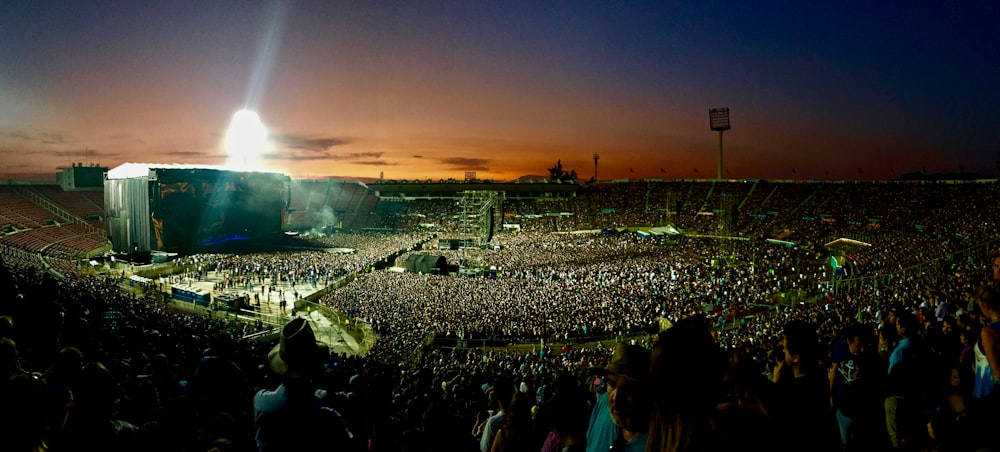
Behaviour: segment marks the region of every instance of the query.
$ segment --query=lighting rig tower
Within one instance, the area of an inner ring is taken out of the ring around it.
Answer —
[[[723,132],[731,129],[729,109],[727,106],[722,108],[714,108],[709,110],[710,124],[711,131],[717,131],[719,138],[718,161],[717,180],[723,179]]]
[[[594,152],[593,157],[595,169],[594,174],[594,180],[596,183],[597,179],[597,174],[598,162],[600,158],[600,155]]]
[[[459,223],[459,235],[461,254],[459,271],[461,275],[480,275],[485,270],[482,260],[481,250],[488,246],[495,230],[497,208],[503,196],[495,191],[469,191],[462,192],[458,202],[462,213]]]

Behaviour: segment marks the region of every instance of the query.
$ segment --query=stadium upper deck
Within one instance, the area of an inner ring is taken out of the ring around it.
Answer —
[[[670,224],[690,233],[747,236],[794,233],[805,229],[835,232],[847,230],[869,231],[875,228],[919,229],[932,228],[969,233],[983,228],[986,224],[966,221],[969,217],[997,211],[998,185],[995,180],[968,182],[881,182],[877,183],[749,180],[743,181],[643,180],[600,183],[584,186],[554,184],[422,184],[391,187],[406,196],[390,197],[382,196],[374,213],[381,227],[406,229],[431,224],[446,229],[456,227],[455,217],[462,211],[454,202],[461,192],[470,188],[493,189],[503,193],[502,222],[536,230],[561,231],[630,227],[648,227]],[[565,190],[566,196],[547,196],[549,187]],[[503,188],[520,189],[526,185],[528,189],[511,197]],[[432,191],[435,196],[418,196]]]

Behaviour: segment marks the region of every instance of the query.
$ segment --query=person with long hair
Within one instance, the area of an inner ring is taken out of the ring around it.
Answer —
[[[977,292],[976,296],[977,306],[984,318],[985,325],[982,329],[973,350],[975,358],[975,374],[973,394],[977,399],[987,399],[1000,387],[997,383],[1000,379],[1000,297],[995,290],[988,286],[983,286]]]
[[[535,450],[539,450],[545,438],[536,431],[532,417],[533,399],[527,394],[519,391],[514,393],[509,408],[509,412],[501,429],[497,432],[491,445],[490,452],[509,452]]]
[[[713,420],[716,408],[723,398],[724,378],[726,366],[725,356],[708,329],[705,318],[699,316],[682,319],[658,335],[651,354],[650,374],[651,412],[646,451],[688,452],[718,450],[723,439],[715,434]]]

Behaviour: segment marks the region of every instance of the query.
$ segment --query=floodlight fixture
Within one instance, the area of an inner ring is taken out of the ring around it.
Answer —
[[[731,129],[729,109],[727,106],[722,108],[714,108],[709,110],[710,128],[713,131],[717,131],[719,136],[718,162],[717,179],[721,180],[723,177],[723,132]]]
[[[723,108],[714,108],[709,110],[710,122],[710,127],[712,131],[725,131],[731,129],[729,107]]]

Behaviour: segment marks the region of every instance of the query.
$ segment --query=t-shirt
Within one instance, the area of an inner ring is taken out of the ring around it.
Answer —
[[[587,452],[607,452],[621,434],[621,429],[614,423],[609,409],[607,392],[598,397],[593,408],[587,434]],[[628,452],[644,452],[646,448],[647,434],[643,433],[624,444],[621,450]]]
[[[490,417],[485,424],[480,441],[480,448],[481,452],[489,452],[496,434],[501,428],[502,424],[506,417],[506,413],[499,411]]]
[[[835,356],[835,360],[838,364],[834,390],[835,406],[843,415],[855,419],[874,414],[882,402],[880,390],[880,383],[886,373],[877,357],[871,354],[854,355],[847,351],[839,356]]]
[[[607,393],[602,393],[596,400],[592,410],[587,432],[587,452],[607,452],[619,434],[619,428],[613,421],[610,412]]]
[[[809,444],[808,449],[814,451],[833,451],[841,446],[837,432],[837,423],[829,407],[830,394],[829,381],[825,373],[815,370],[804,376],[796,378],[782,378],[776,385],[779,394],[781,406],[774,414],[775,424],[783,439],[778,448],[789,447],[783,450],[801,450],[802,445]]]
[[[992,370],[985,354],[982,349],[981,339],[976,342],[974,347],[975,365],[975,370],[973,394],[976,398],[982,398],[988,396],[996,390],[997,385],[997,381],[993,379]],[[993,322],[987,326],[1000,333],[1000,322]]]
[[[354,439],[339,412],[329,407],[323,406],[322,399],[314,394],[298,391],[289,391],[283,383],[274,391],[260,390],[253,399],[255,436],[259,451],[307,450],[314,446],[315,438],[296,433],[302,431],[323,432],[325,440],[342,443]]]

